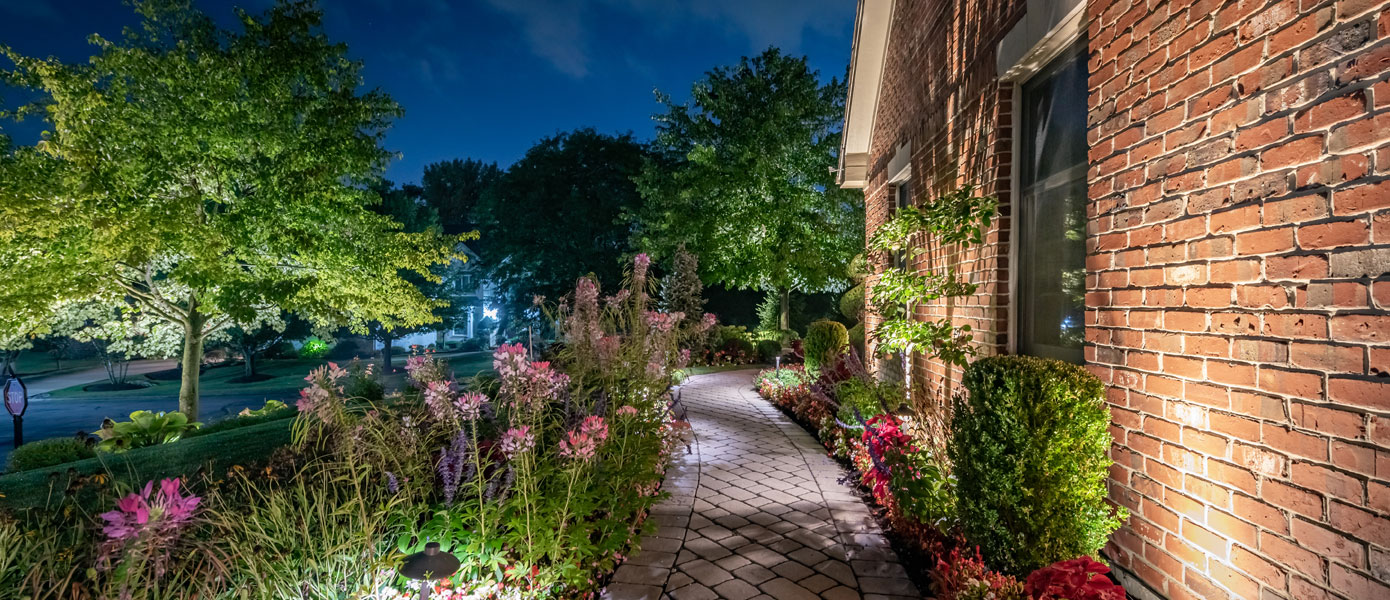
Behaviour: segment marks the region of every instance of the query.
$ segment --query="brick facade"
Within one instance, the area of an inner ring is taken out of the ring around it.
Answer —
[[[1114,564],[1145,583],[1143,592],[1170,598],[1390,598],[1390,0],[1088,0],[1090,156],[1086,287],[1086,366],[1106,383],[1114,417],[1111,499],[1133,513],[1105,551]],[[1011,85],[997,81],[995,49],[1027,9],[1024,0],[897,0],[892,13],[864,186],[869,233],[887,218],[892,201],[886,166],[900,147],[910,147],[915,202],[928,202],[935,190],[972,182],[1001,199],[1001,219],[982,248],[966,254],[931,246],[919,267],[935,271],[952,264],[981,286],[978,296],[918,311],[921,319],[947,315],[974,328],[983,353],[1008,352]],[[916,378],[954,379],[941,365],[918,360]]]

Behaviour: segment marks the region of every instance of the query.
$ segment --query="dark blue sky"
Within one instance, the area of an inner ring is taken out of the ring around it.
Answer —
[[[353,56],[364,61],[367,84],[388,91],[407,111],[388,132],[386,147],[401,153],[386,175],[397,182],[417,182],[425,164],[444,159],[472,157],[509,165],[540,137],[587,125],[609,133],[631,131],[644,140],[653,134],[651,115],[660,110],[651,92],[658,88],[680,100],[687,99],[691,83],[713,66],[733,63],[772,44],[807,57],[825,79],[844,76],[850,52],[855,4],[854,0],[321,0],[329,38],[347,43]],[[93,52],[85,40],[93,32],[115,39],[122,26],[136,22],[131,10],[119,0],[0,0],[0,41],[28,55],[55,55],[66,60],[83,60]],[[225,23],[231,23],[231,6],[240,5],[259,13],[269,0],[196,0],[199,6]],[[38,124],[1,124],[20,143],[33,143],[41,129]]]

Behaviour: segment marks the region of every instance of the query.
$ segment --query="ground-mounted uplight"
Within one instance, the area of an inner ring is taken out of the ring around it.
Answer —
[[[27,409],[28,403],[27,388],[19,377],[11,371],[3,389],[3,397],[6,410],[12,416],[14,427],[14,447],[17,448],[23,444],[22,427],[22,418]]]
[[[892,411],[895,417],[904,422],[910,422],[915,416],[915,411],[905,402],[901,402],[897,408]]]
[[[428,542],[423,551],[409,555],[405,558],[399,571],[401,575],[408,579],[421,581],[419,600],[427,600],[430,592],[430,582],[434,580],[446,579],[458,571],[461,565],[461,561],[451,553],[441,552],[441,545],[436,542]]]

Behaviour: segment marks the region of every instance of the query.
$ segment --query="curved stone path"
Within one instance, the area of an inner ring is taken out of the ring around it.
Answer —
[[[864,504],[852,490],[837,481],[845,474],[813,437],[759,396],[753,388],[754,369],[695,376],[683,386],[683,400],[695,437],[689,453],[678,457],[668,470],[665,487],[674,495],[653,510],[658,531],[642,540],[640,550],[618,569],[604,597],[614,600],[815,600],[901,600],[921,597]]]

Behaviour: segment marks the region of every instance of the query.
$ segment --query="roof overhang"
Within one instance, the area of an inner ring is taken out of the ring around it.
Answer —
[[[869,164],[869,153],[878,105],[894,0],[859,0],[856,17],[839,166],[837,182],[842,188],[863,188],[867,181]]]

